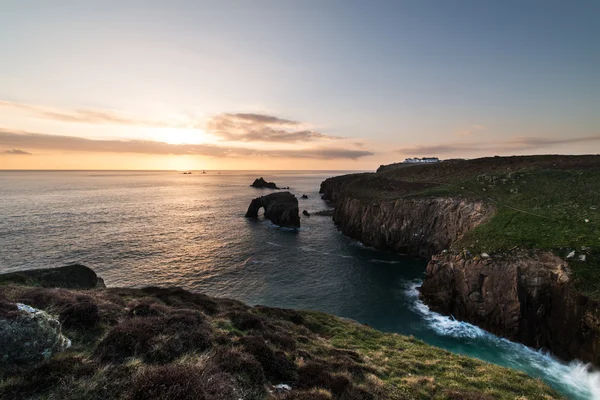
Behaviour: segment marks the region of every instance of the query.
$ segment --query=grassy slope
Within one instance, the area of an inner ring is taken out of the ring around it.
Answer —
[[[179,289],[125,289],[73,290],[18,286],[6,283],[0,287],[0,309],[3,301],[21,301],[60,316],[65,335],[73,340],[73,347],[47,361],[31,367],[0,368],[0,398],[81,399],[317,399],[541,399],[558,398],[557,394],[542,383],[523,373],[499,367],[432,347],[410,337],[382,333],[365,326],[318,312],[302,312],[261,307],[249,307],[237,301],[211,298]],[[284,395],[269,393],[269,386],[285,382],[295,389]]]
[[[574,249],[578,255],[586,255],[586,262],[580,262],[576,259],[570,261],[577,287],[583,293],[600,301],[600,259],[596,256],[600,251],[600,156],[541,156],[530,157],[491,158],[426,165],[399,166],[364,178],[346,188],[356,197],[375,199],[393,199],[405,197],[444,196],[465,197],[485,200],[496,207],[497,213],[491,221],[466,234],[455,246],[458,250],[466,248],[474,252],[487,253],[504,252],[516,247],[532,249],[548,249],[564,257]]]

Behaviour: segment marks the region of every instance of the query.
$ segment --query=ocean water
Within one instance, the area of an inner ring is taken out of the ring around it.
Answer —
[[[177,285],[214,296],[230,297],[254,304],[318,310],[357,320],[384,331],[413,335],[433,345],[501,365],[519,369],[546,382],[571,399],[600,399],[600,374],[580,362],[562,363],[548,355],[498,337],[473,326],[432,312],[417,297],[426,262],[367,248],[339,233],[329,217],[302,217],[302,229],[296,230],[279,228],[262,218],[250,220],[243,217],[252,198],[271,192],[248,187],[256,177],[262,176],[290,189],[298,197],[307,193],[309,200],[299,199],[300,209],[314,212],[328,208],[318,193],[320,181],[344,172],[251,172],[211,171],[189,175],[173,172],[124,172],[102,171],[52,172],[0,171],[0,272],[45,267],[54,267],[76,262],[91,266],[111,286]]]

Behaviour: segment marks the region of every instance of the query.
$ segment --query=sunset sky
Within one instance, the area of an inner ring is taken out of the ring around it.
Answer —
[[[600,153],[600,1],[347,1],[196,1],[62,1],[4,0],[0,4],[0,169],[368,169],[414,156],[473,157],[491,155],[558,153]]]

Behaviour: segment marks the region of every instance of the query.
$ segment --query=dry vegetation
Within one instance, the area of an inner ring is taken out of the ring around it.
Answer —
[[[546,399],[559,397],[543,383],[519,372],[495,366],[429,346],[413,338],[382,333],[360,324],[321,313],[248,306],[237,301],[213,298],[176,288],[110,289],[79,290],[22,286],[5,281],[0,288],[0,300],[5,303],[18,301],[45,310],[57,316],[63,324],[64,334],[74,342],[70,349],[36,365],[0,367],[0,398],[13,399],[272,399],[338,399],[342,400],[397,399]],[[276,391],[274,385],[287,384],[292,390]]]

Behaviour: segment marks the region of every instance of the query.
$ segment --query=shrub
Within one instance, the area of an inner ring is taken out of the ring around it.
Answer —
[[[232,325],[236,328],[243,331],[254,330],[264,330],[265,326],[262,318],[256,315],[249,312],[241,311],[237,311],[227,314],[227,316],[231,321]]]
[[[286,357],[285,353],[278,351],[273,351],[265,342],[262,338],[251,336],[240,338],[240,341],[247,352],[253,355],[263,368],[266,378],[273,383],[291,382],[295,381],[297,374],[297,368],[295,364]]]
[[[85,362],[82,358],[73,356],[67,357],[53,358],[37,365],[27,374],[27,378],[12,385],[0,385],[0,398],[13,398],[38,397],[47,392],[60,383],[65,381],[78,379],[93,375],[97,367],[93,363]]]
[[[198,367],[174,364],[173,365],[145,368],[134,376],[131,390],[129,396],[130,400],[207,400],[202,380],[202,371]]]
[[[245,386],[255,388],[262,389],[265,383],[265,375],[261,364],[252,356],[237,349],[232,348],[220,347],[215,352],[210,359],[211,365],[238,378],[240,382]]]
[[[66,305],[61,312],[59,318],[64,327],[73,329],[80,328],[87,329],[95,326],[100,322],[99,309],[95,303],[88,301],[84,301]]]
[[[150,349],[152,338],[163,328],[164,320],[157,317],[150,317],[141,319],[136,318],[125,321],[115,326],[109,331],[107,335],[97,346],[95,352],[102,362],[121,362],[130,357],[146,354]]]
[[[181,328],[180,332],[176,334],[159,334],[153,337],[150,341],[148,351],[143,354],[144,360],[153,363],[165,363],[173,361],[185,354],[208,349],[212,346],[212,339],[209,325],[201,325],[191,328]]]
[[[278,397],[282,400],[331,400],[332,398],[330,394],[321,390],[310,390],[306,391],[293,391],[280,397]]]
[[[165,314],[168,310],[163,306],[150,300],[143,300],[135,302],[128,304],[130,318],[131,317],[142,317],[159,316]]]
[[[311,361],[298,368],[298,377],[297,386],[302,389],[317,388],[329,388],[333,377],[326,371],[326,367],[321,363]]]
[[[299,312],[294,310],[288,309],[275,308],[263,306],[257,306],[254,308],[262,314],[271,318],[276,319],[285,320],[293,323],[297,325],[302,325],[306,323],[304,316]]]
[[[28,290],[19,297],[19,302],[27,304],[37,308],[45,310],[52,307],[55,308],[59,308],[77,302],[77,297],[73,292],[66,289],[49,289],[37,287]]]
[[[7,319],[13,318],[19,315],[18,309],[15,303],[11,303],[0,299],[0,318]]]
[[[267,341],[285,351],[295,351],[297,347],[296,342],[292,336],[288,334],[282,333],[276,333],[267,331],[263,332],[261,336]]]
[[[202,294],[190,292],[178,287],[170,288],[148,287],[141,290],[146,294],[157,297],[168,305],[177,306],[187,306],[189,305],[198,307],[208,315],[214,315],[219,311],[219,307],[217,303],[209,297]]]
[[[142,357],[145,361],[153,363],[163,363],[172,361],[187,353],[206,350],[212,346],[212,334],[211,327],[205,323],[202,314],[197,311],[189,310],[178,310],[170,314],[159,316],[149,316],[142,318],[134,318],[128,319],[113,327],[108,334],[98,345],[96,349],[96,354],[104,362],[121,362],[130,357]]]

